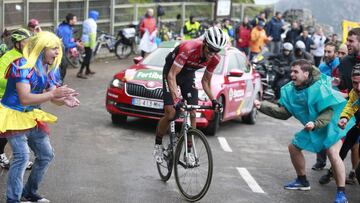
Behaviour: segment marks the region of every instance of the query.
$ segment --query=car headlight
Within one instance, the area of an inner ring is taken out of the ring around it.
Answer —
[[[124,86],[124,82],[120,80],[115,78],[115,79],[112,80],[111,85],[113,87],[120,88],[121,90]]]
[[[199,91],[198,89],[198,98],[203,101],[206,101],[210,99],[208,97],[204,90],[200,89]]]

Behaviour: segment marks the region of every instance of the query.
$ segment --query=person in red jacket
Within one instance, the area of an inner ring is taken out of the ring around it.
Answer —
[[[240,25],[237,31],[237,39],[236,44],[238,49],[246,54],[246,56],[249,56],[249,45],[251,37],[251,25],[249,22],[249,21],[248,17],[244,17],[244,19],[242,23]]]
[[[140,32],[142,38],[147,30],[150,37],[149,37],[153,42],[154,43],[156,35],[157,35],[156,19],[153,17],[154,11],[152,8],[148,9],[144,17],[141,21],[140,26]],[[146,52],[151,52],[151,50],[142,50],[141,52],[141,56],[144,57]]]

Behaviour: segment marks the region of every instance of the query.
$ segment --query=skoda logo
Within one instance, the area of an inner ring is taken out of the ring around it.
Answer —
[[[155,86],[155,82],[151,81],[147,82],[146,86],[150,88],[153,88]]]

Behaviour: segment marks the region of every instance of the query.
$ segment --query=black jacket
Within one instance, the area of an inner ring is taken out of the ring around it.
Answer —
[[[352,55],[348,55],[340,61],[340,63],[338,67],[339,69],[341,81],[339,88],[341,90],[347,90],[349,93],[352,88],[352,78],[351,80],[352,70],[353,68],[357,62],[357,61],[356,57]]]

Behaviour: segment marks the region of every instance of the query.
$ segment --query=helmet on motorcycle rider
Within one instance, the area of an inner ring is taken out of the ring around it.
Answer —
[[[299,41],[296,42],[295,47],[297,49],[305,50],[306,46],[305,46],[304,42],[299,40]]]
[[[213,26],[215,27],[211,27],[205,31],[205,37],[204,41],[206,45],[215,50],[216,50],[220,51],[223,47],[224,48],[227,43],[227,36],[220,28]]]
[[[287,42],[283,44],[283,50],[286,50],[291,52],[293,49],[293,45],[291,43]]]

